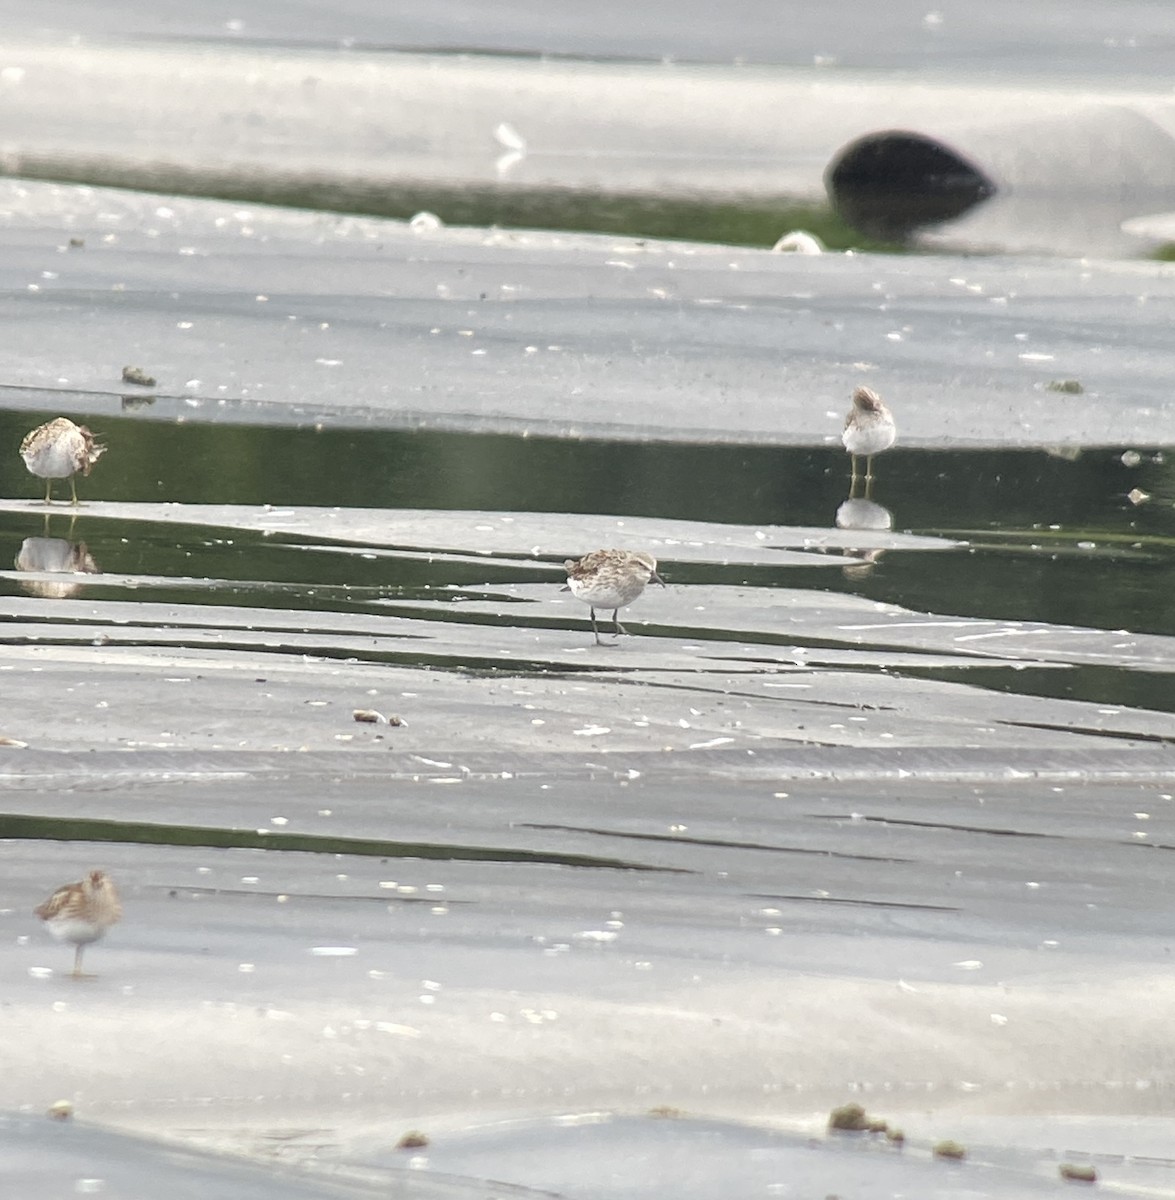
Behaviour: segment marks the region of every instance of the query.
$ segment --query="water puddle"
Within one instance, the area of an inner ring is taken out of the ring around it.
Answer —
[[[749,670],[836,665],[866,672],[905,671],[933,680],[961,667],[979,687],[1171,711],[1173,538],[1175,492],[1161,450],[1107,449],[1056,456],[1030,451],[895,450],[883,458],[868,496],[853,494],[840,450],[579,442],[521,437],[200,426],[185,427],[179,454],[175,426],[115,418],[102,426],[117,451],[82,482],[83,506],[11,500],[0,510],[0,593],[8,598],[5,635],[10,644],[204,645],[475,670],[549,671],[711,668],[715,659]],[[649,548],[671,586],[650,589],[627,614],[642,635],[609,656],[573,657],[587,613],[563,591],[562,561],[603,543]],[[18,444],[29,416],[1,414],[0,444]],[[36,491],[32,479],[13,472],[13,490]]]
[[[6,813],[0,814],[0,838],[18,840],[81,841],[135,845],[162,845],[265,850],[397,859],[514,863],[537,863],[569,867],[632,870],[656,870],[643,864],[586,855],[530,852],[516,848],[476,847],[299,834],[268,828],[252,830],[97,820],[81,818],[48,818]]]

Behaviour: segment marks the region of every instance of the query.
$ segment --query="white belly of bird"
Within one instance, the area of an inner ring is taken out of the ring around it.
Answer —
[[[612,610],[624,607],[633,601],[640,593],[643,587],[630,584],[617,586],[584,583],[573,579],[569,582],[572,594],[581,601],[598,609]]]
[[[843,436],[843,441],[846,448],[852,455],[869,456],[881,453],[892,445],[895,439],[895,427],[889,422],[871,422],[852,428],[846,429]]]
[[[73,944],[86,944],[99,940],[106,930],[92,922],[79,919],[62,918],[56,918],[47,922],[49,931],[56,939]]]
[[[79,459],[85,453],[80,437],[59,438],[33,455],[25,455],[26,466],[34,474],[42,478],[58,479],[71,477],[77,471]]]

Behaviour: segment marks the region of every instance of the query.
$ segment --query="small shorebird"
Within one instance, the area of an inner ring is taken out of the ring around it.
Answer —
[[[62,886],[34,911],[56,939],[76,945],[73,978],[88,978],[81,970],[84,946],[103,937],[107,930],[122,917],[122,908],[116,888],[110,878],[102,870],[92,870],[84,880]]]
[[[866,481],[872,480],[872,458],[892,446],[896,436],[896,426],[891,411],[871,388],[861,386],[855,389],[852,395],[852,408],[847,416],[842,436],[844,446],[851,456],[852,479],[858,478],[857,458],[863,455],[866,459]]]
[[[612,645],[601,640],[596,621],[596,608],[613,611],[614,633],[618,635],[628,632],[619,624],[618,611],[637,599],[651,580],[664,586],[664,580],[658,575],[656,559],[648,554],[617,549],[602,549],[591,552],[578,560],[568,559],[564,564],[569,579],[564,590],[570,590],[574,597],[589,605],[593,631],[597,645]]]
[[[25,436],[21,444],[20,453],[28,470],[33,474],[47,480],[45,503],[52,504],[52,487],[54,479],[69,478],[73,505],[77,507],[78,501],[74,477],[77,472],[87,475],[107,447],[96,442],[93,433],[86,427],[77,425],[67,418],[59,417],[38,427]]]

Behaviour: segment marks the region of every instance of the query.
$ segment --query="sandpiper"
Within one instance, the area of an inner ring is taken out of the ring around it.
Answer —
[[[568,577],[567,590],[590,607],[591,622],[597,645],[614,645],[601,640],[596,621],[596,608],[613,611],[614,634],[618,635],[628,632],[619,624],[618,611],[638,598],[651,580],[664,586],[664,580],[658,575],[656,559],[648,554],[617,549],[602,549],[591,552],[578,560],[568,559],[564,564]]]
[[[33,474],[47,480],[45,503],[52,504],[53,479],[69,478],[73,505],[77,507],[78,501],[74,477],[77,472],[87,475],[107,447],[96,442],[93,433],[86,427],[77,425],[65,417],[59,417],[29,432],[22,441],[20,453],[28,470]]]
[[[892,413],[873,389],[862,386],[856,388],[852,395],[852,407],[847,417],[842,435],[844,446],[851,456],[852,478],[858,478],[857,457],[863,455],[866,459],[866,480],[872,480],[872,458],[892,446],[896,436],[896,426]]]
[[[84,946],[103,937],[107,930],[122,917],[122,908],[117,890],[108,875],[103,870],[92,870],[84,880],[62,886],[34,911],[56,939],[76,945],[73,978],[86,978],[81,968]]]

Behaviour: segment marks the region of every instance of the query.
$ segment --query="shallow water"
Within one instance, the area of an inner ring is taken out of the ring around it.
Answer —
[[[80,598],[256,606],[343,613],[386,612],[385,602],[421,602],[413,616],[446,621],[471,612],[476,591],[497,585],[545,583],[558,600],[557,568],[565,555],[586,552],[589,543],[550,549],[528,568],[513,544],[496,542],[492,524],[464,545],[429,544],[428,535],[395,555],[325,538],[237,529],[231,506],[282,505],[500,513],[598,514],[604,540],[607,516],[832,529],[850,491],[846,456],[838,450],[611,443],[524,437],[208,425],[183,427],[183,455],[175,455],[175,427],[127,417],[96,421],[113,452],[82,485],[83,506],[15,504],[0,514],[0,558],[13,565],[27,539],[52,538],[58,547],[84,544],[96,571],[69,577],[69,594]],[[657,601],[660,637],[690,628],[690,592],[703,586],[748,588],[767,599],[777,587],[839,593],[942,616],[1175,635],[1175,611],[1167,602],[1175,561],[1175,489],[1163,449],[1102,448],[1060,458],[1038,451],[895,450],[878,459],[867,517],[875,526],[862,540],[865,551],[876,544],[877,524],[933,541],[896,547],[836,570],[825,552],[786,562],[724,562],[717,552],[680,563],[663,551],[662,568],[672,586]],[[1137,664],[1089,662],[1062,673],[1029,671],[990,686],[1170,711],[1175,705],[1166,672],[1138,671]],[[225,528],[146,519],[103,517],[101,500],[151,504],[159,497],[185,504],[224,505]],[[571,628],[583,626],[578,614],[530,602],[512,611],[523,624],[531,613]],[[0,414],[0,442],[14,444],[39,414]],[[0,580],[0,594],[15,596],[37,590],[24,572],[7,569]],[[1144,504],[1128,499],[1131,488],[1149,494]]]

